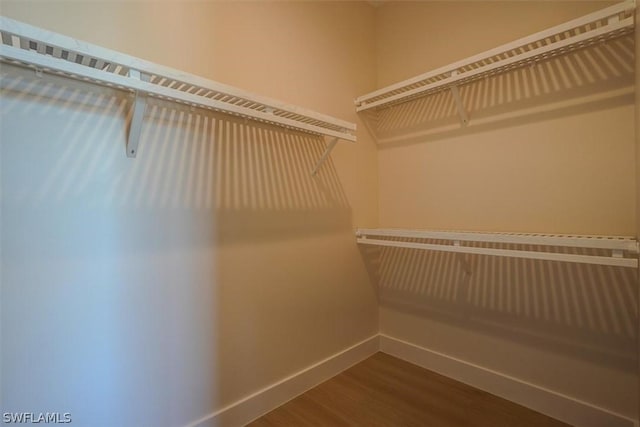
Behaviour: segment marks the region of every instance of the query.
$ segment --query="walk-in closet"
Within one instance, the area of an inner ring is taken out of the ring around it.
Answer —
[[[639,263],[640,203],[640,114],[635,1],[509,1],[131,0],[0,0],[0,404],[4,425],[63,424],[81,427],[302,427],[306,426],[439,427],[636,427],[640,424]]]

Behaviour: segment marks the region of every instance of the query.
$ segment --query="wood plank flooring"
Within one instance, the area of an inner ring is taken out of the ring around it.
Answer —
[[[380,426],[429,427],[568,427],[566,424],[516,404],[380,352],[303,394],[249,424],[250,427],[321,426],[325,427],[359,426],[376,427]]]

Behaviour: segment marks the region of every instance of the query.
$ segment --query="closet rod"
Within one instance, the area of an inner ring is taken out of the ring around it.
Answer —
[[[601,10],[553,27],[439,68],[361,96],[355,99],[356,110],[360,111],[387,106],[456,86],[540,61],[603,41],[615,38],[633,31],[634,21],[635,0],[628,0]]]
[[[357,243],[370,245],[409,248],[439,251],[534,259],[638,268],[638,255],[639,251],[638,242],[631,237],[588,236],[512,233],[487,233],[389,229],[356,229]],[[553,252],[542,250],[536,251],[515,249],[491,248],[463,245],[466,243],[488,243],[525,245],[549,247],[584,248],[607,250],[611,250],[611,256],[576,254]],[[448,240],[450,244],[420,242],[416,239]],[[392,240],[387,238],[410,239],[413,241]]]
[[[69,78],[129,91],[136,93],[136,107],[139,114],[133,116],[136,122],[129,127],[138,133],[144,110],[145,100],[148,96],[212,110],[309,133],[355,142],[356,124],[313,111],[258,95],[227,85],[153,63],[131,56],[0,16],[0,61],[33,68],[40,77],[43,72],[62,75]],[[130,136],[127,152],[128,156],[135,157],[135,149],[131,152],[132,147],[137,144],[137,138]]]

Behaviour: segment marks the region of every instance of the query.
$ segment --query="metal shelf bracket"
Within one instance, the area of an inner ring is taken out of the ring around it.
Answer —
[[[468,261],[465,257],[463,253],[459,252],[455,253],[457,261],[464,272],[469,277],[472,273],[471,267]],[[453,242],[453,246],[457,247],[461,247],[461,243],[458,239]]]
[[[311,175],[316,176],[318,172],[322,165],[328,157],[338,141],[338,137],[335,137],[328,143],[326,148],[323,154],[316,164],[316,165],[313,170]]]
[[[142,125],[147,102],[146,94],[136,90],[131,121],[129,125],[126,152],[127,157],[135,158],[137,154],[139,141],[141,133]],[[130,78],[135,78],[139,80],[143,80],[140,72],[131,68],[128,73]]]
[[[452,95],[455,102],[457,111],[460,118],[461,127],[467,126],[468,122],[468,116],[465,110],[460,97],[459,90],[457,85],[452,85],[450,89]],[[451,72],[451,78],[457,75],[459,71],[455,70]]]

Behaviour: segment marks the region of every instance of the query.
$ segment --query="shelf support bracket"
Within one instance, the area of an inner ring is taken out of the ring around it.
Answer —
[[[338,137],[334,137],[328,144],[323,154],[316,164],[312,172],[312,176],[316,176],[317,173],[322,165],[328,157],[338,141]]]
[[[126,149],[127,158],[135,158],[137,154],[139,141],[141,133],[143,119],[146,107],[146,94],[136,91],[131,120],[128,131],[128,137]],[[134,78],[141,79],[141,75],[139,71],[131,69],[129,71],[129,77]]]
[[[462,103],[461,99],[457,85],[450,86],[451,93],[455,102],[457,111],[460,118],[461,126],[464,127],[468,124],[468,116],[466,112]],[[458,73],[457,69],[451,72],[451,77],[456,76]]]
[[[472,271],[470,265],[468,261],[465,257],[463,253],[457,252],[456,253],[456,258],[458,262],[464,273],[468,276],[472,275]],[[453,242],[453,246],[460,247],[462,243],[458,240],[457,240]]]

